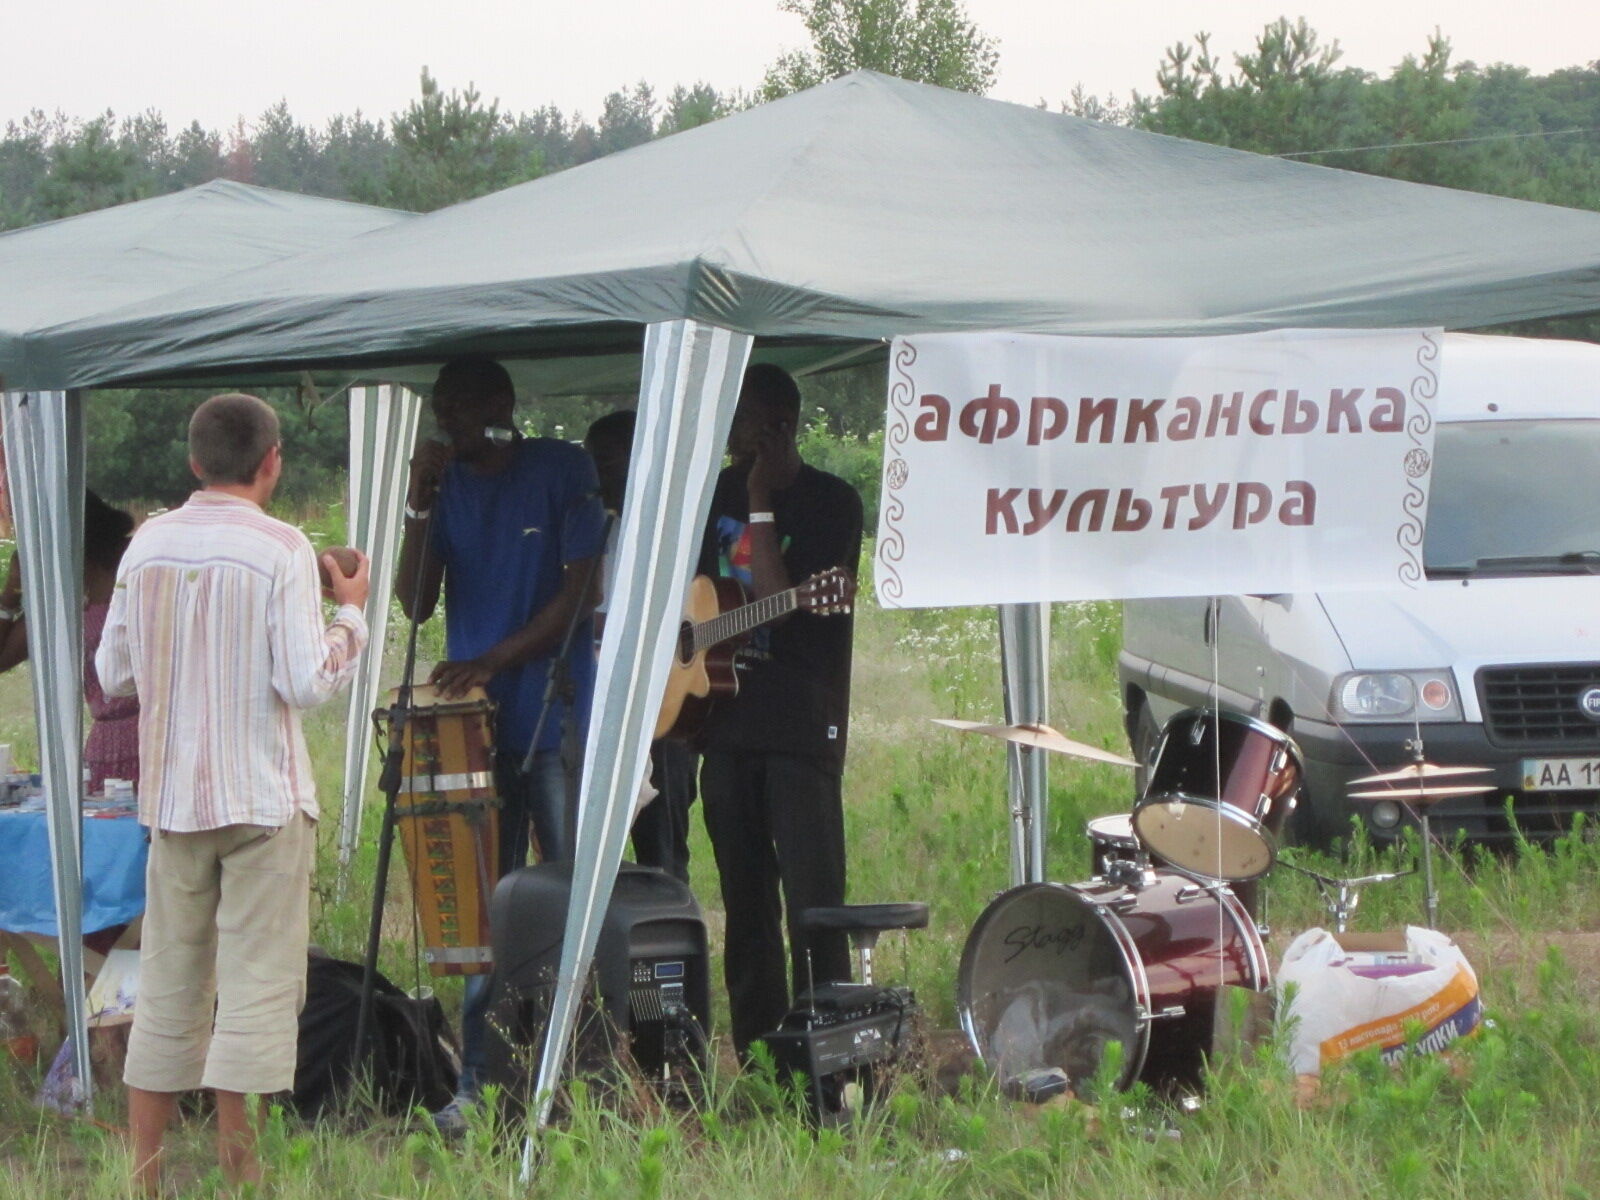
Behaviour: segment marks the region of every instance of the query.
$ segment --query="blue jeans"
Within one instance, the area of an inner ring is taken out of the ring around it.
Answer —
[[[558,750],[537,753],[529,775],[520,774],[521,756],[502,753],[496,762],[496,777],[502,802],[500,832],[499,876],[527,864],[530,826],[540,848],[540,861],[563,861],[571,858],[573,833],[569,813],[567,776]],[[458,1095],[474,1099],[485,1082],[487,1063],[487,1021],[493,975],[474,975],[467,978],[462,1015],[462,1067]]]

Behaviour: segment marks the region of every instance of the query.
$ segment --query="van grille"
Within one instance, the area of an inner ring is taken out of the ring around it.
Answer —
[[[1590,687],[1600,686],[1600,663],[1482,668],[1476,676],[1488,734],[1496,742],[1514,744],[1600,745],[1600,723],[1584,715],[1579,706],[1579,696]]]

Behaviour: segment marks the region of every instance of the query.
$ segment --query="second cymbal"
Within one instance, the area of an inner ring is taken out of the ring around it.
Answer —
[[[1004,725],[934,717],[933,722],[963,732],[980,734],[1016,744],[1044,750],[1083,760],[1127,767],[1137,767],[1137,762],[1124,756],[1073,740],[1048,725],[1038,724]]]

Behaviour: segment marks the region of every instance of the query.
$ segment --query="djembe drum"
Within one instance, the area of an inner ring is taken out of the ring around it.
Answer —
[[[493,705],[482,688],[473,688],[457,699],[443,699],[432,685],[418,685],[411,690],[411,707],[400,734],[403,742],[402,778],[396,800],[395,823],[407,862],[424,945],[424,958],[434,975],[486,974],[492,969],[489,900],[498,876],[499,800],[494,778]],[[376,710],[374,717],[393,738],[397,708]]]

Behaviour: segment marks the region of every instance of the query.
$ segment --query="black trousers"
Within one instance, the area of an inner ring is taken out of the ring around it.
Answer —
[[[636,818],[631,831],[635,862],[664,870],[685,884],[689,884],[689,858],[688,837],[690,810],[696,798],[695,755],[684,741],[677,739],[659,739],[651,745],[651,784],[659,794]]]
[[[806,907],[842,905],[845,897],[845,853],[840,776],[824,760],[788,755],[708,751],[702,760],[701,789],[704,813],[720,876],[726,918],[725,969],[735,1047],[742,1058],[751,1043],[774,1030],[791,1005],[790,978],[796,993],[815,983],[850,980],[849,939],[840,933],[794,938],[795,920]],[[783,917],[786,909],[791,938],[786,954]]]

